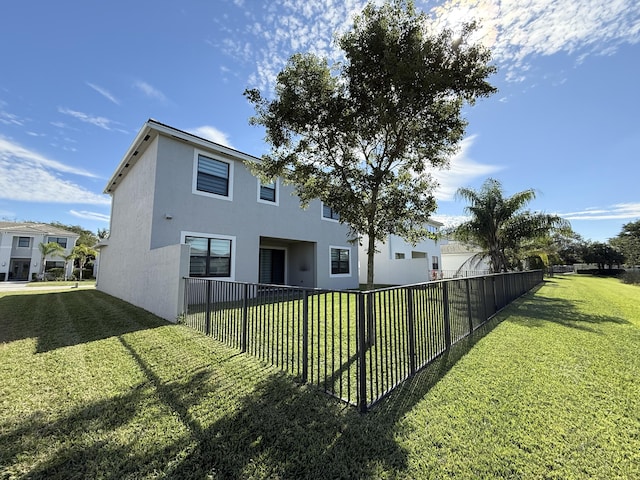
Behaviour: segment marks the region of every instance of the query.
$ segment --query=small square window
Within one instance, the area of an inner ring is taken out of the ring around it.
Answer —
[[[17,246],[22,248],[26,248],[30,247],[30,237],[18,237],[18,244]]]
[[[259,198],[264,201],[271,202],[276,202],[276,185],[275,181],[270,183],[260,183],[260,194]]]
[[[405,253],[400,253],[396,252],[395,255],[395,259],[405,259]]]
[[[324,204],[322,206],[322,214],[323,218],[328,219],[339,221],[340,219],[339,214],[334,210],[330,207]]]

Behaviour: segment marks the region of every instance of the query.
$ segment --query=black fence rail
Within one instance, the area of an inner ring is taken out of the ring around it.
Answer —
[[[369,291],[338,291],[221,281],[186,277],[184,322],[189,326],[290,373],[303,382],[315,385],[334,396],[365,411],[383,398],[397,386],[480,326],[513,300],[543,281],[543,271],[526,271],[447,280]]]

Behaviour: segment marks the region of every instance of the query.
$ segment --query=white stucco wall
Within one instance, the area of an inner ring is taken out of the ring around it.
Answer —
[[[432,262],[434,256],[438,257],[439,271],[442,267],[440,248],[447,241],[436,241],[429,239],[425,239],[414,246],[408,243],[398,236],[392,235],[383,243],[377,243],[376,248],[377,252],[374,261],[374,280],[375,284],[398,285],[405,285],[430,281],[432,274]],[[359,258],[360,262],[359,275],[360,283],[365,284],[367,280],[367,253],[366,249],[367,241],[365,236],[359,249]],[[426,256],[423,258],[412,258],[413,252],[420,252]],[[397,254],[404,255],[403,259],[396,258]]]
[[[188,268],[189,248],[185,245],[176,244],[154,249],[150,249],[150,239],[155,178],[155,157],[158,141],[154,141],[134,166],[136,170],[135,175],[127,175],[118,186],[117,193],[113,198],[110,231],[110,236],[100,249],[100,267],[98,271],[97,289],[138,306],[170,321],[176,321],[182,306],[183,293],[182,278],[189,271],[183,271],[183,264]]]

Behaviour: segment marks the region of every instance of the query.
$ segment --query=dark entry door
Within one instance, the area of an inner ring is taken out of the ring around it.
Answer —
[[[283,285],[285,282],[285,251],[280,249],[276,249],[260,248],[259,271],[259,282],[263,283]]]

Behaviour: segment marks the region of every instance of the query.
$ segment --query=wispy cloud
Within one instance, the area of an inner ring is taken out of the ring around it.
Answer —
[[[632,220],[640,218],[640,203],[622,203],[604,207],[596,207],[586,208],[582,211],[578,211],[565,213],[558,213],[558,215],[568,220],[576,221],[583,220]]]
[[[97,176],[85,170],[70,166],[48,158],[34,151],[28,149],[6,138],[0,137],[0,198],[11,200],[34,202],[63,203],[73,203],[106,205],[110,204],[109,198],[90,191],[68,179],[63,178],[61,174],[68,174],[93,178]]]
[[[87,87],[88,86],[97,92],[108,100],[117,105],[120,105],[120,101],[117,98],[104,88],[89,82],[86,82]]]
[[[576,54],[576,63],[583,61],[588,55],[611,55],[622,44],[634,44],[640,42],[640,3],[635,0],[534,0],[515,2],[507,2],[496,0],[448,0],[432,11],[444,25],[454,28],[462,23],[477,20],[480,27],[477,38],[490,48],[497,63],[506,68],[508,81],[524,81],[530,60],[538,56],[552,55],[557,53]]]
[[[7,111],[6,108],[8,104],[0,99],[0,123],[5,125],[9,125],[24,126],[24,120],[16,115]]]
[[[640,3],[636,0],[534,0],[506,2],[499,0],[447,0],[435,8],[428,0],[417,0],[416,5],[433,16],[440,26],[455,29],[465,22],[477,20],[479,27],[476,38],[492,49],[494,59],[504,70],[507,79],[514,82],[526,80],[531,60],[535,57],[559,53],[576,54],[576,64],[593,54],[610,55],[621,45],[640,43]],[[243,36],[250,37],[251,41],[240,41],[234,29],[220,21],[220,31],[227,32],[225,38],[209,42],[239,61],[255,63],[255,69],[249,80],[250,84],[266,91],[272,88],[276,76],[291,54],[299,51],[315,53],[332,61],[340,59],[341,55],[333,40],[335,35],[350,28],[354,14],[360,13],[367,2],[363,0],[296,2],[289,0],[272,0],[269,4],[256,9],[254,5],[236,2],[249,20]]]
[[[336,33],[344,31],[351,25],[354,14],[359,13],[367,2],[363,0],[348,0],[338,2],[334,0],[316,0],[312,2],[293,2],[289,0],[275,0],[257,11],[252,7],[246,6],[246,15],[251,18],[245,34],[253,40],[247,43],[239,43],[231,30],[226,40],[216,45],[232,57],[245,61],[254,61],[256,69],[249,79],[249,83],[263,90],[271,89],[276,76],[291,55],[297,51],[311,52],[335,61],[342,57],[333,40]]]
[[[73,216],[84,219],[101,221],[106,222],[110,222],[110,216],[105,214],[94,212],[87,211],[83,210],[81,211],[77,211],[72,209],[68,212]]]
[[[441,201],[450,201],[454,199],[456,191],[461,187],[467,186],[474,180],[479,177],[486,177],[504,168],[498,165],[482,164],[477,162],[471,158],[470,151],[477,137],[475,134],[462,140],[458,153],[451,158],[450,163],[450,168],[446,170],[437,171],[432,174],[434,178],[438,181],[439,185],[435,193],[437,199]]]
[[[167,101],[167,97],[159,90],[148,83],[144,81],[139,80],[133,83],[133,87],[140,91],[145,95],[150,98],[162,101],[163,102]]]
[[[117,131],[123,133],[129,133],[118,127],[119,123],[111,120],[105,117],[91,115],[64,107],[59,107],[58,112],[72,117],[82,122],[87,123],[108,131]]]
[[[222,145],[232,148],[234,148],[229,139],[227,134],[223,132],[212,126],[205,126],[207,125],[195,128],[188,130],[189,132],[201,137]]]

